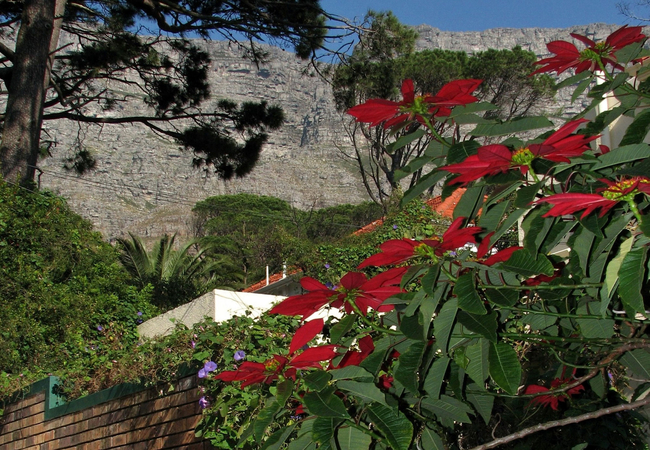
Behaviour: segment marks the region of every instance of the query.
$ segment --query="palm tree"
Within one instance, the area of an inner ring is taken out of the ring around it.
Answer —
[[[166,235],[156,242],[151,251],[147,251],[141,239],[129,232],[131,239],[117,239],[120,250],[120,261],[140,287],[144,287],[151,283],[154,289],[154,303],[164,309],[168,309],[187,302],[215,288],[223,278],[219,276],[219,272],[226,272],[235,282],[240,276],[232,271],[227,260],[220,255],[207,257],[208,248],[193,251],[199,241],[193,240],[186,243],[177,250],[174,249],[176,234],[172,236]]]

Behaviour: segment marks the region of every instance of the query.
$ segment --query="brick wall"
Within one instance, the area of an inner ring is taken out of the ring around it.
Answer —
[[[212,448],[209,443],[194,436],[194,428],[201,416],[201,410],[198,404],[199,395],[196,385],[196,375],[180,379],[174,386],[174,390],[163,397],[155,388],[144,390],[139,385],[121,385],[65,404],[52,392],[57,378],[51,377],[33,385],[28,392],[6,407],[0,423],[0,450],[54,450],[65,449],[88,450],[113,449],[117,450],[166,449],[206,450]]]

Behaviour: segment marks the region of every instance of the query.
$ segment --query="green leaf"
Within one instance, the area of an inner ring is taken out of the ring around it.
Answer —
[[[423,322],[422,314],[417,310],[416,313],[411,316],[404,316],[401,321],[399,329],[405,336],[411,339],[420,340],[427,340],[426,331]],[[428,322],[426,328],[428,331]]]
[[[522,369],[516,352],[509,344],[501,342],[502,343],[492,344],[489,351],[489,374],[499,387],[511,395],[515,395],[518,389],[521,379]]]
[[[485,289],[484,292],[486,297],[490,302],[503,307],[510,307],[516,304],[519,299],[519,295],[518,291],[509,289]]]
[[[413,432],[413,425],[399,410],[390,408],[380,404],[374,403],[369,406],[367,412],[370,420],[378,431],[384,436],[393,450],[408,450],[411,443]]]
[[[648,249],[647,245],[630,251],[625,257],[619,270],[619,286],[618,291],[625,308],[635,312],[645,313],[645,311],[643,295],[641,291],[645,277],[645,265]]]
[[[477,151],[480,145],[477,141],[464,141],[455,144],[450,147],[448,151],[447,158],[447,164],[452,164],[459,163],[463,161],[469,156],[477,153]]]
[[[489,375],[489,342],[485,339],[479,339],[477,343],[466,347],[465,355],[469,361],[469,362],[465,370],[468,376],[477,383],[482,385]]]
[[[419,373],[423,355],[427,346],[427,342],[417,341],[413,341],[406,351],[399,356],[398,364],[394,372],[394,378],[398,381],[412,393],[416,395],[419,390]]]
[[[597,375],[589,380],[589,384],[592,390],[598,397],[602,399],[605,395],[607,390],[606,385],[604,379],[604,375],[602,372]]]
[[[422,400],[421,405],[428,410],[435,414],[439,419],[444,420],[465,423],[472,423],[468,415],[469,413],[473,413],[473,411],[469,406],[458,400],[452,397],[443,395],[438,399],[427,397]]]
[[[437,280],[440,272],[440,267],[437,265],[431,267],[427,272],[421,279],[422,288],[424,292],[430,295],[433,295],[434,289]]]
[[[356,316],[352,314],[346,315],[337,323],[331,328],[330,333],[331,344],[338,344],[346,333],[350,331],[356,320]]]
[[[531,203],[535,198],[536,194],[538,193],[543,182],[540,182],[527,186],[522,187],[517,191],[516,198],[514,205],[517,208],[529,208]]]
[[[341,399],[334,394],[336,388],[333,386],[318,392],[309,392],[304,395],[303,400],[310,413],[320,417],[343,418],[350,418],[346,408]]]
[[[446,357],[442,357],[435,360],[431,366],[426,376],[424,384],[424,389],[431,398],[439,398],[442,384],[445,379],[445,374],[451,360]]]
[[[492,411],[495,399],[494,395],[489,395],[480,385],[472,383],[467,386],[467,392],[466,396],[468,401],[472,404],[483,419],[486,425],[488,424],[492,416]]]
[[[458,302],[455,298],[446,302],[442,307],[440,312],[434,320],[434,334],[438,348],[444,353],[447,354],[450,335],[454,322],[458,308]]]
[[[430,450],[447,450],[442,440],[438,434],[432,429],[428,426],[425,426],[422,433],[420,440],[421,445],[418,448]]]
[[[316,443],[310,434],[308,435],[303,435],[292,441],[290,443],[287,450],[316,450]],[[329,420],[327,419],[316,419],[319,420]]]
[[[499,224],[503,219],[507,210],[510,206],[511,202],[509,201],[502,201],[489,208],[487,206],[484,206],[484,211],[479,220],[478,225],[488,231],[492,231],[496,230]]]
[[[453,218],[464,217],[470,219],[476,216],[482,205],[484,196],[485,186],[472,186],[467,189],[453,210]]]
[[[261,450],[279,450],[285,443],[293,431],[297,424],[295,423],[291,425],[280,429],[273,433],[267,440],[261,448]]]
[[[265,432],[269,425],[275,421],[275,415],[280,411],[281,407],[277,402],[273,401],[259,412],[253,426],[254,432],[254,437],[256,442],[260,442],[264,436]]]
[[[650,110],[644,110],[637,115],[632,123],[628,127],[623,138],[618,146],[623,146],[642,143],[650,130]]]
[[[495,311],[488,315],[479,315],[463,312],[465,311],[458,311],[457,318],[458,322],[460,323],[471,331],[479,334],[495,344],[497,340],[497,313]]]
[[[527,249],[523,249],[514,252],[508,260],[502,263],[503,268],[524,276],[529,277],[535,276],[541,274],[552,276],[555,268],[545,255],[538,254],[536,260]]]
[[[307,374],[304,378],[305,383],[310,389],[315,390],[321,390],[325,388],[330,380],[332,376],[326,371],[320,370],[316,370]]]
[[[337,432],[337,440],[340,450],[358,450],[371,448],[370,447],[372,441],[371,437],[355,427],[347,426],[349,427],[340,427]]]
[[[412,187],[405,192],[400,204],[405,205],[412,200],[419,197],[419,196],[430,188],[434,186],[448,175],[448,173],[443,171],[433,171],[420,178],[416,185]]]
[[[454,108],[448,118],[455,118],[465,114],[472,113],[495,110],[499,107],[488,102],[477,102],[473,103],[454,107]]]
[[[606,339],[611,338],[614,334],[614,329],[615,321],[608,318],[602,318],[596,319],[582,318],[576,320],[582,334],[586,338],[601,338]]]
[[[336,384],[341,390],[349,392],[362,399],[365,403],[377,402],[388,406],[386,403],[385,396],[373,382],[362,382],[347,380],[339,380]]]
[[[278,383],[277,387],[276,400],[280,406],[284,406],[287,400],[291,395],[293,393],[294,383],[291,379],[287,379],[282,382]]]
[[[650,381],[650,352],[644,349],[637,349],[625,353],[619,360],[622,364],[628,368],[637,376]]]
[[[397,169],[394,174],[394,180],[398,181],[407,176],[415,172],[425,166],[431,163],[431,157],[425,155],[411,160],[404,166],[400,169]]]
[[[336,428],[342,421],[339,419],[320,417],[316,417],[312,430],[312,436],[314,441],[321,445],[317,448],[320,450],[328,450],[332,449],[332,442]]]
[[[557,317],[549,315],[537,313],[532,309],[531,312],[524,315],[521,319],[522,323],[530,325],[531,330],[537,331],[538,330],[543,330],[555,324],[557,320]]]
[[[399,138],[393,143],[386,146],[386,150],[390,155],[395,151],[408,145],[414,141],[424,136],[426,132],[424,128],[418,128],[417,130],[411,133],[404,135]]]
[[[453,292],[458,298],[458,307],[468,312],[476,314],[483,315],[487,313],[487,311],[476,289],[474,282],[474,273],[470,272],[459,277],[454,287]]]
[[[588,71],[584,71],[580,73],[572,76],[562,81],[555,86],[555,89],[558,90],[562,88],[576,84],[580,82],[586,78],[591,78],[592,73]]]
[[[617,148],[603,155],[598,158],[598,163],[594,165],[591,169],[595,171],[605,168],[633,161],[650,157],[650,146],[647,144],[635,144]]]
[[[335,369],[328,372],[332,377],[332,381],[345,380],[352,380],[363,381],[365,382],[374,380],[374,376],[364,368],[357,366],[347,366],[340,369]]]
[[[511,121],[498,124],[479,124],[470,134],[474,136],[484,136],[488,137],[508,135],[543,128],[550,128],[554,127],[553,123],[548,119],[544,117],[526,117],[522,118],[518,118]]]
[[[571,103],[574,103],[575,101],[584,91],[591,83],[591,79],[585,79],[580,82],[572,94],[571,99]]]

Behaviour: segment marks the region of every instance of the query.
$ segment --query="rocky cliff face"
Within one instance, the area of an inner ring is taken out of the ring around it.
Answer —
[[[335,110],[329,86],[318,77],[306,73],[306,65],[291,54],[276,48],[270,48],[271,62],[259,67],[243,58],[237,49],[224,42],[204,43],[212,58],[211,77],[213,102],[226,97],[236,101],[265,100],[284,109],[287,119],[281,131],[273,133],[254,172],[246,178],[224,182],[208,172],[191,168],[192,155],[181,150],[175,143],[162,139],[141,126],[81,126],[63,122],[46,124],[49,138],[57,142],[53,157],[42,161],[41,185],[65,196],[73,209],[93,222],[106,238],[122,236],[128,231],[144,236],[157,236],[167,233],[192,234],[192,205],[209,196],[244,192],[279,197],[300,208],[322,207],[343,203],[355,203],[367,199],[353,162],[343,159],[339,149],[349,144],[342,127],[344,118]],[[594,24],[568,29],[495,29],[482,32],[445,32],[423,25],[416,28],[420,34],[418,48],[439,48],[472,52],[493,48],[502,49],[519,45],[540,55],[546,54],[545,43],[557,39],[566,39],[571,31],[601,39],[618,27],[612,25]],[[63,159],[70,154],[75,141],[82,138],[98,161],[96,170],[82,178],[62,169]],[[566,98],[560,98],[554,108],[564,107],[568,113],[573,109]],[[114,114],[128,113],[128,107]]]

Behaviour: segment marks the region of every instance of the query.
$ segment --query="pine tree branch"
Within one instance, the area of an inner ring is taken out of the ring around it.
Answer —
[[[602,409],[581,415],[544,423],[533,426],[481,445],[475,447],[470,450],[485,450],[498,447],[499,446],[525,437],[540,431],[544,431],[553,428],[582,422],[588,420],[619,412],[633,410],[644,406],[650,404],[650,397],[646,397],[645,399],[630,403],[624,404]]]

